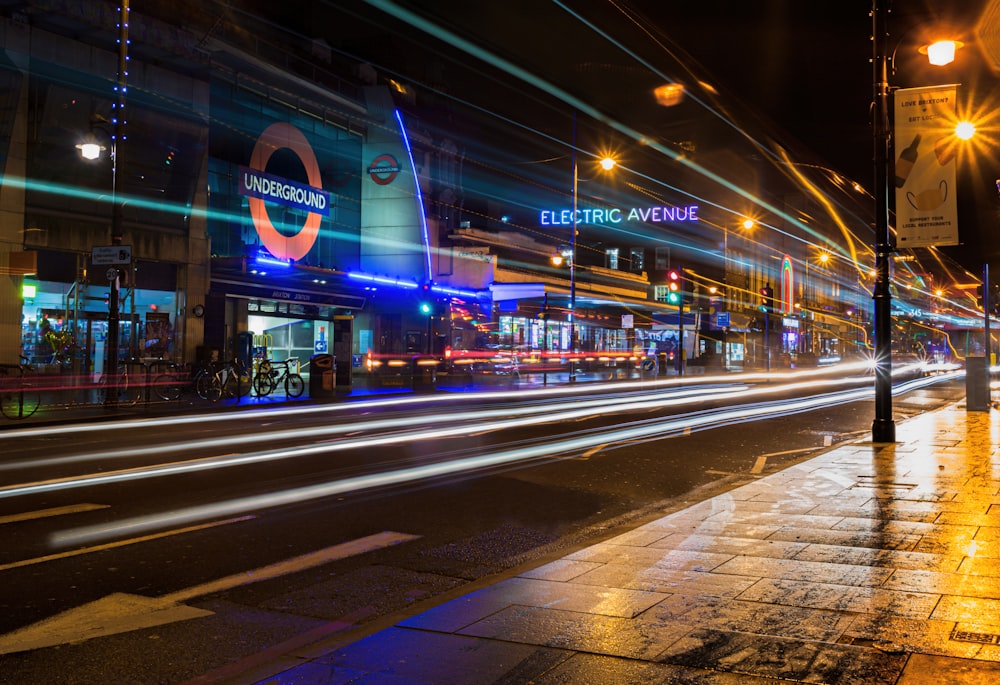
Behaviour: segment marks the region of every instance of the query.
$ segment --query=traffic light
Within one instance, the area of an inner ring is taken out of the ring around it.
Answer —
[[[667,278],[667,303],[679,306],[683,304],[683,294],[684,286],[681,268],[673,268],[668,271]]]
[[[760,289],[761,300],[760,309],[765,312],[773,312],[774,310],[773,290],[769,284],[765,284],[765,286]]]
[[[434,315],[436,308],[436,303],[431,288],[431,283],[427,281],[421,283],[419,288],[420,292],[420,298],[418,301],[418,309],[420,313],[425,316],[430,316]]]

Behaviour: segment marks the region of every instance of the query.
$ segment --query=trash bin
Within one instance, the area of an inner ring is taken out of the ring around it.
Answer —
[[[667,376],[670,368],[668,353],[664,352],[659,352],[657,356],[658,356],[658,370],[660,376]]]
[[[312,399],[332,399],[335,395],[335,359],[333,355],[325,353],[311,355],[310,359],[309,394]]]
[[[990,411],[990,401],[989,378],[987,374],[986,357],[966,357],[966,407],[968,411]]]
[[[412,358],[411,369],[413,388],[414,392],[432,392],[436,390],[437,380],[437,368],[439,361],[435,357],[429,356],[416,356]]]

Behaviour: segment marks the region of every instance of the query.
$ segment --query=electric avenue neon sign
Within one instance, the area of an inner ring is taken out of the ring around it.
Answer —
[[[656,206],[625,208],[577,208],[575,222],[573,209],[553,210],[541,210],[539,220],[541,225],[552,226],[590,224],[617,224],[624,221],[654,223],[683,222],[698,222],[698,205],[686,206]]]

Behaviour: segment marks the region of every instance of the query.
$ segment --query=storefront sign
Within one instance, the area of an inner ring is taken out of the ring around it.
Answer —
[[[625,208],[580,208],[576,210],[575,222],[573,209],[551,210],[541,210],[539,221],[541,225],[564,226],[587,224],[618,224],[624,222],[664,223],[679,222],[698,222],[698,205],[679,206],[656,206]]]
[[[304,304],[331,305],[344,308],[355,309],[361,308],[365,302],[365,298],[345,293],[330,292],[321,292],[275,287],[226,279],[213,279],[213,291],[221,291],[230,296],[257,298],[264,300],[270,300]]]
[[[322,181],[318,163],[313,150],[300,130],[287,123],[279,122],[271,125],[261,133],[252,152],[249,168],[241,167],[240,192],[247,196],[252,220],[262,243],[273,256],[279,259],[300,260],[311,250],[318,236],[322,217],[329,214],[329,194],[322,189]],[[305,167],[309,185],[304,185],[266,174],[267,163],[274,152],[286,148],[294,152]],[[309,212],[301,229],[293,235],[287,236],[278,231],[269,217],[265,200],[303,209]]]

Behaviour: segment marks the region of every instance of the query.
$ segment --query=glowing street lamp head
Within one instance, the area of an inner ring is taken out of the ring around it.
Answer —
[[[671,107],[677,105],[683,100],[685,92],[685,88],[683,84],[677,83],[669,83],[660,86],[654,89],[654,96],[658,104],[665,107]]]
[[[743,220],[742,226],[745,230],[749,230],[753,228],[755,224],[754,220],[748,218]]]
[[[954,61],[956,50],[961,48],[965,45],[961,41],[953,40],[941,40],[926,46],[919,48],[919,53],[927,55],[930,64],[936,66],[943,66],[949,64]]]
[[[616,160],[610,157],[605,157],[600,160],[600,165],[604,170],[609,171],[613,169],[617,164]]]
[[[964,121],[957,124],[955,130],[955,135],[962,140],[970,140],[975,134],[976,127],[972,122]]]
[[[80,151],[80,155],[85,159],[89,161],[98,159],[100,155],[106,148],[99,143],[93,132],[88,132],[81,143],[77,144],[76,148]]]

